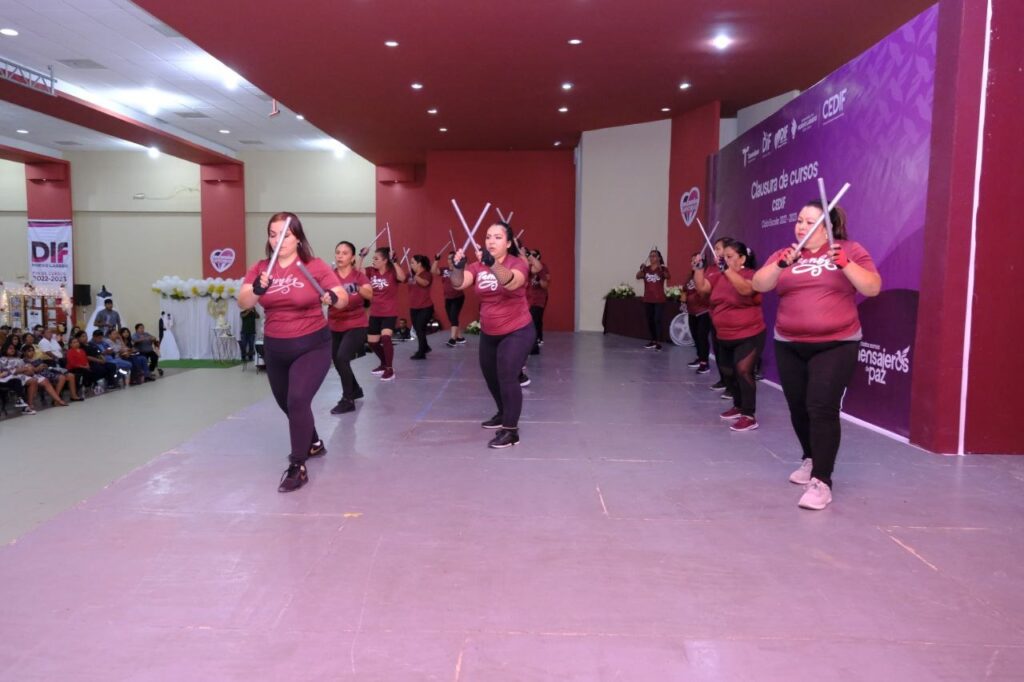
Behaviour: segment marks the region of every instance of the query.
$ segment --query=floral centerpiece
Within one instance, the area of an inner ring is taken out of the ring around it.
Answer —
[[[185,279],[175,276],[166,276],[153,283],[152,290],[165,298],[170,298],[174,300],[186,300],[199,297],[207,297],[217,300],[237,298],[242,283],[242,279],[224,279],[219,277],[203,279]]]
[[[622,283],[613,288],[605,295],[604,299],[626,299],[635,297],[636,293],[632,285],[624,283]]]
[[[678,301],[682,299],[683,292],[683,288],[680,286],[672,286],[665,289],[666,298],[669,300],[673,300]]]
[[[479,335],[481,332],[481,327],[479,321],[474,320],[467,324],[463,331],[469,334]]]

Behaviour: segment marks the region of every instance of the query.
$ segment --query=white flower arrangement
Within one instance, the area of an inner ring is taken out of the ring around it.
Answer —
[[[224,279],[219,277],[203,279],[185,279],[175,276],[166,276],[153,283],[152,290],[165,298],[170,298],[176,300],[185,300],[200,297],[209,297],[215,300],[229,299],[236,298],[242,284],[242,279]]]
[[[669,300],[681,300],[683,292],[683,288],[680,286],[672,286],[665,289],[666,298]]]
[[[605,298],[618,299],[632,298],[636,296],[636,293],[632,285],[625,283],[621,283],[621,284],[611,289],[605,296]]]
[[[477,335],[481,333],[481,327],[479,321],[474,320],[467,324],[464,330],[466,333],[471,334]]]

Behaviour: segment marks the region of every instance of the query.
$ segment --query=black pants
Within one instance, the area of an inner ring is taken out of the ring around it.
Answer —
[[[367,335],[365,326],[339,332],[331,331],[331,352],[334,366],[339,375],[343,390],[343,399],[354,400],[355,391],[359,386],[351,367],[351,361],[357,357],[364,347]]]
[[[326,327],[304,336],[293,338],[264,337],[264,355],[267,373],[275,400],[288,417],[291,446],[289,462],[302,465],[308,457],[311,444],[319,439],[315,426],[311,405],[313,397],[321,385],[331,365],[330,332]]]
[[[709,359],[710,343],[709,337],[712,327],[709,313],[704,313],[697,315],[689,314],[688,318],[691,335],[694,339],[698,361],[707,364]]]
[[[429,307],[410,309],[410,312],[413,328],[416,334],[418,345],[417,353],[424,354],[431,350],[427,342],[427,332],[428,324],[433,314],[433,306]]]
[[[830,486],[841,435],[840,410],[843,396],[857,366],[858,341],[846,341],[823,343],[795,343],[776,340],[775,345],[776,357],[782,388],[791,413],[791,421],[803,451],[803,458],[813,458],[812,476]]]
[[[445,299],[445,309],[449,324],[456,327],[460,326],[459,319],[465,300],[465,296],[457,296],[459,297]]]
[[[482,333],[480,337],[479,358],[480,366],[489,390],[496,404],[504,428],[517,428],[522,409],[522,389],[519,383],[519,375],[535,342],[535,333],[532,323],[505,335],[495,336]]]
[[[725,384],[725,380],[721,368],[721,360],[722,354],[716,330],[712,322],[711,329],[711,349],[715,355],[719,378],[719,383]]]
[[[543,319],[545,308],[542,306],[530,306],[529,310],[532,318],[536,336],[536,341],[539,342],[543,341]]]
[[[146,352],[140,352],[140,355],[148,359],[148,369],[150,373],[156,370],[158,365],[159,359],[159,355],[154,351],[148,351]]]
[[[660,332],[662,324],[663,314],[663,305],[660,303],[651,303],[645,302],[644,305],[649,332],[650,340],[656,342],[660,342]]]
[[[765,341],[765,331],[763,330],[756,335],[740,339],[732,340],[718,339],[720,354],[718,358],[718,364],[727,387],[733,397],[734,406],[738,408],[744,416],[754,417],[756,410],[756,382],[754,378],[754,367],[763,350]]]
[[[240,332],[239,345],[241,357],[242,361],[251,361],[255,359],[255,342],[256,336],[255,332]]]

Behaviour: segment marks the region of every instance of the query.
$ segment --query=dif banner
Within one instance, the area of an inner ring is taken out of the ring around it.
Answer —
[[[71,219],[61,220],[30,220],[28,221],[29,281],[34,285],[51,288],[64,285],[70,293],[73,282],[73,256],[72,223]]]
[[[718,153],[711,224],[722,221],[717,235],[738,238],[754,250],[759,260],[796,241],[793,230],[798,212],[807,201],[818,198],[817,178],[824,179],[830,199],[846,181],[852,186],[841,203],[849,219],[849,238],[863,245],[873,257],[883,279],[882,295],[858,303],[863,332],[859,366],[844,401],[844,412],[902,435],[909,435],[909,407],[919,286],[923,268],[923,238],[930,151],[938,9],[936,5],[919,15],[891,35],[808,90]],[[764,312],[771,340],[778,300],[774,293],[764,296]],[[768,341],[763,365],[769,378],[778,380],[772,341]]]

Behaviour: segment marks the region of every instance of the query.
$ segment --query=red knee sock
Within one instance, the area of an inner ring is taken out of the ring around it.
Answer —
[[[381,366],[387,366],[387,363],[385,361],[385,357],[381,341],[369,343],[370,348],[373,353],[377,356],[380,361]]]
[[[392,340],[391,336],[387,335],[382,335],[380,342],[382,349],[382,357],[383,365],[387,368],[391,368],[392,366],[394,352]]]

